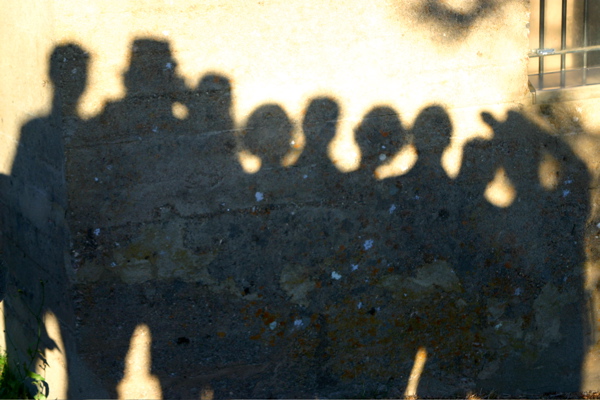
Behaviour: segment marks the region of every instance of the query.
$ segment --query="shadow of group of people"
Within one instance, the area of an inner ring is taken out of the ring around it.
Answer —
[[[563,141],[514,110],[502,122],[485,113],[480,116],[494,131],[493,140],[474,139],[465,145],[459,175],[451,179],[440,161],[455,131],[446,109],[435,104],[422,110],[409,131],[392,107],[374,107],[353,132],[362,154],[358,170],[342,174],[331,161],[327,151],[337,131],[340,106],[334,98],[320,97],[308,103],[301,125],[306,144],[295,163],[284,167],[282,159],[297,150],[294,141],[295,123],[277,103],[259,106],[239,129],[232,118],[232,87],[227,77],[208,73],[194,89],[185,86],[167,42],[139,38],[133,44],[129,69],[123,77],[127,92],[123,100],[107,103],[100,114],[86,121],[77,118],[77,105],[86,85],[88,55],[75,44],[56,48],[50,63],[55,95],[51,115],[25,124],[10,179],[38,188],[48,204],[58,203],[67,208],[74,263],[68,272],[79,287],[111,285],[110,293],[154,285],[152,297],[173,298],[173,286],[192,294],[193,282],[222,287],[226,281],[234,304],[256,294],[254,308],[269,306],[291,321],[306,321],[304,330],[291,334],[278,324],[287,343],[277,342],[287,356],[302,349],[308,358],[322,357],[316,364],[308,361],[310,371],[300,370],[291,358],[278,373],[263,372],[285,380],[283,370],[315,377],[282,386],[281,393],[298,395],[341,386],[344,378],[406,382],[416,347],[425,345],[432,353],[431,368],[489,382],[519,382],[536,390],[558,384],[575,388],[584,351],[582,276],[584,230],[589,211],[587,167]],[[128,309],[135,300],[111,296],[102,307],[91,299],[84,314],[93,322],[93,310],[102,310],[107,326],[124,326],[109,346],[89,345],[88,357],[116,348],[124,355],[133,328],[144,322],[154,334],[153,356],[161,355],[174,334],[164,316],[177,315],[173,305],[149,303]],[[419,151],[415,165],[403,175],[377,180],[376,170],[409,144]],[[483,193],[501,170],[516,192],[514,202],[503,208],[489,204]],[[239,355],[248,363],[270,360],[270,350],[249,354],[242,346],[250,346],[241,326],[221,358],[233,364]],[[193,338],[194,350],[187,350],[188,365],[210,368],[209,345]],[[361,325],[335,340],[336,333],[356,323],[351,316],[358,312],[361,318],[377,318],[377,334],[363,332]],[[261,159],[261,168],[254,174],[245,173],[237,159],[243,150]],[[206,336],[221,337],[201,317],[184,322]],[[203,269],[199,279],[176,275],[181,270]],[[356,359],[365,354],[367,347],[372,357],[360,373]],[[547,363],[561,364],[524,378],[523,374]],[[169,372],[152,366],[163,383],[172,378]],[[247,382],[242,397],[266,395],[246,388]],[[41,199],[23,188],[22,199]],[[69,292],[66,275],[57,291]],[[59,251],[49,264],[61,267]],[[119,375],[103,378],[115,387]],[[535,354],[527,365],[521,353]],[[67,232],[56,241],[65,248]],[[19,238],[26,252],[29,238]],[[104,332],[102,327],[93,327],[88,332]],[[340,365],[353,365],[351,374]],[[108,293],[94,287],[90,293]],[[463,357],[452,354],[459,347]],[[372,334],[378,341],[364,339]]]

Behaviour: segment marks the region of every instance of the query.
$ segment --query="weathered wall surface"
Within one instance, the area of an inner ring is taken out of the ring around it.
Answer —
[[[18,103],[2,102],[2,115],[33,115],[3,120],[4,205],[3,234],[10,287],[36,292],[35,282],[22,283],[17,274],[54,283],[41,312],[67,322],[54,340],[71,346],[63,369],[69,378],[68,397],[95,395],[80,382],[98,383],[113,397],[346,397],[419,395],[444,396],[491,390],[516,395],[595,388],[582,369],[591,337],[585,266],[593,261],[595,210],[589,188],[593,186],[596,139],[571,108],[527,109],[527,4],[520,1],[436,1],[324,2],[316,6],[290,0],[246,2],[64,2],[46,5],[51,27],[42,30],[25,54],[36,59],[27,81],[2,81]],[[22,80],[16,48],[7,48],[6,71]],[[79,379],[74,372],[78,353],[97,378]],[[6,318],[7,326],[27,312],[11,311]],[[32,260],[16,263],[15,248]],[[27,20],[14,3],[15,22]],[[40,225],[38,237],[23,229]],[[422,375],[413,369],[425,359]]]

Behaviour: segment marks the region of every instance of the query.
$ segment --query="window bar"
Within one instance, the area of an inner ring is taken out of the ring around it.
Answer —
[[[539,48],[544,50],[544,42],[545,20],[545,0],[540,0],[540,5],[539,28]],[[540,55],[539,60],[539,81],[540,89],[544,90],[544,57]]]
[[[589,0],[584,0],[583,21],[583,47],[588,47],[588,23],[589,17],[588,12]],[[583,69],[582,67],[583,75],[583,85],[587,85],[587,51],[584,51],[583,56]]]
[[[532,58],[545,56],[550,55],[556,55],[576,53],[588,53],[594,51],[600,51],[600,45],[596,45],[594,46],[590,46],[577,48],[573,48],[562,50],[546,49],[545,51],[541,51],[541,49],[537,49],[529,53],[528,56]]]
[[[567,18],[567,0],[562,0],[561,23],[561,50],[566,50],[566,40]],[[560,78],[561,82],[561,88],[565,88],[566,62],[566,54],[562,53],[561,56],[561,66],[560,68],[561,74]]]

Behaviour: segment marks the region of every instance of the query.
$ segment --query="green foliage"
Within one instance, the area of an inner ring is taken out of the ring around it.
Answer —
[[[5,354],[1,354],[0,357],[0,399],[22,399],[29,398],[29,395],[23,381],[16,376],[9,367],[7,358]]]
[[[35,372],[35,364],[38,362],[41,369],[45,370],[48,364],[44,355],[40,348],[42,335],[44,327],[43,321],[41,317],[45,300],[45,282],[40,280],[42,298],[39,310],[33,310],[25,301],[24,304],[31,315],[35,318],[36,324],[36,338],[33,346],[29,347],[27,351],[27,360],[17,365],[15,369],[10,367],[5,352],[0,357],[0,362],[2,370],[0,377],[0,398],[4,399],[15,398],[31,398],[29,393],[35,391],[34,400],[46,400],[48,392],[48,384],[43,376]],[[13,348],[16,348],[9,336],[5,336]],[[18,294],[23,296],[25,292],[21,289],[17,289]]]
[[[0,399],[31,399],[28,386],[34,386],[37,393],[33,398],[35,400],[46,400],[47,386],[44,377],[37,373],[28,369],[27,363],[22,363],[16,372],[10,367],[6,353],[0,354]],[[42,362],[44,367],[48,365],[43,360]]]

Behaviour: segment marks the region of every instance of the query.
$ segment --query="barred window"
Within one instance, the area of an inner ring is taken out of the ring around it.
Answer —
[[[530,87],[536,103],[581,99],[595,97],[600,97],[600,64],[600,1],[594,0],[531,0],[530,37],[530,58],[528,70]]]

